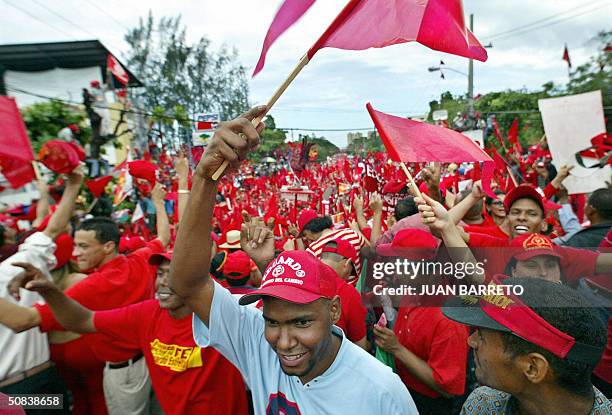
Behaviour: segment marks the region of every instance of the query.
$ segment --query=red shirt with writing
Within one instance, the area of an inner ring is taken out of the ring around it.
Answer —
[[[198,414],[221,415],[233,414],[244,415],[248,413],[245,384],[239,372],[232,364],[213,348],[201,348],[196,345],[192,332],[192,313],[181,319],[173,319],[167,311],[160,308],[158,300],[150,300],[118,309],[96,312],[94,319],[96,330],[104,335],[115,339],[135,354],[141,351],[147,364],[153,388],[162,408],[167,415]]]

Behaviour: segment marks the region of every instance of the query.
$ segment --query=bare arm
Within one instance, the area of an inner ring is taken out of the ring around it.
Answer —
[[[53,282],[46,279],[41,275],[26,284],[26,289],[38,292],[45,300],[51,309],[58,322],[67,330],[78,333],[92,333],[96,332],[93,319],[94,317],[94,312],[86,308],[74,300],[65,295]],[[36,314],[38,315],[37,311],[33,309]]]
[[[443,240],[451,260],[455,263],[463,263],[466,270],[465,277],[469,284],[481,284],[485,281],[484,268],[480,266],[456,225],[451,222],[449,212],[439,203],[430,198],[426,195],[423,195],[424,200],[419,198],[415,198],[418,208],[421,213],[423,223],[429,226],[430,230],[434,233],[439,234]],[[472,264],[471,270],[464,264]]]
[[[420,381],[446,398],[453,396],[443,390],[435,381],[432,368],[427,363],[401,344],[393,331],[385,327],[374,326],[375,341],[377,346],[390,353],[415,377]]]
[[[165,208],[164,199],[166,193],[161,184],[157,183],[152,192],[152,199],[156,212],[156,223],[157,237],[166,248],[170,241],[170,230],[168,216]]]
[[[248,151],[258,144],[260,136],[250,122],[264,111],[264,107],[256,107],[237,119],[222,124],[216,131],[193,176],[192,190],[187,208],[177,235],[171,266],[170,283],[171,289],[184,299],[186,303],[204,323],[208,324],[214,290],[214,286],[208,272],[210,267],[212,243],[210,236],[213,211],[217,189],[217,182],[212,180],[212,176],[225,160],[229,161],[231,168],[237,168],[242,160],[246,158]],[[261,123],[257,128],[264,128]]]
[[[367,222],[365,218],[363,207],[363,200],[360,195],[356,195],[353,201],[353,205],[355,209],[356,218],[360,229],[368,228],[367,227]]]
[[[48,215],[50,206],[49,204],[49,200],[48,185],[44,180],[40,179],[37,182],[37,187],[40,193],[40,197],[37,203],[36,212],[36,218],[31,225],[34,227],[38,227],[45,217]]]
[[[175,168],[178,178],[178,212],[179,224],[183,216],[189,200],[189,195],[188,180],[189,168],[188,161],[185,157],[181,156],[176,158],[175,163]]]
[[[471,193],[457,204],[454,205],[452,209],[448,212],[452,221],[455,225],[458,224],[467,213],[478,201],[484,197],[484,194],[482,190],[480,180],[473,185]]]
[[[41,321],[39,314],[35,308],[20,306],[0,297],[0,324],[1,324],[18,333],[28,330],[39,325]]]
[[[370,200],[369,205],[373,212],[373,219],[372,230],[370,240],[370,244],[373,246],[382,234],[382,211],[383,203],[381,197],[376,192]]]
[[[82,167],[77,167],[73,172],[69,174],[65,189],[60,202],[56,210],[51,217],[48,225],[43,233],[53,239],[62,233],[68,224],[73,212],[76,201],[83,178]]]

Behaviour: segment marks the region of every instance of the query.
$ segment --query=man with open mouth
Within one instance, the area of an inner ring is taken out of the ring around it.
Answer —
[[[275,259],[268,253],[273,252],[274,236],[267,228],[242,225],[241,246],[262,270],[268,263],[259,289],[242,297],[239,304],[226,289],[212,280],[208,274],[211,252],[211,222],[218,183],[211,178],[226,159],[230,168],[235,168],[259,142],[259,133],[264,127],[260,122],[255,128],[251,122],[265,112],[265,107],[256,107],[237,119],[223,124],[216,132],[194,173],[191,195],[176,241],[169,285],[194,312],[193,324],[194,338],[201,347],[211,346],[217,349],[241,371],[252,392],[255,413],[275,415],[346,414],[377,414],[402,415],[418,413],[411,396],[397,375],[362,349],[347,340],[343,332],[335,326],[341,311],[340,299],[336,295],[335,272],[310,253],[303,251],[283,252]],[[262,299],[263,313],[241,305]]]

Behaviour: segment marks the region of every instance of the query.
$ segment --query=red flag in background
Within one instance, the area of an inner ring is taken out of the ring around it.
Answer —
[[[379,48],[396,44],[415,41],[435,50],[483,61],[488,60],[486,51],[474,36],[465,26],[462,4],[461,0],[351,0],[307,53],[310,60],[318,50],[327,47],[351,50],[362,50],[374,47]]]
[[[568,68],[570,68],[572,67],[570,58],[569,53],[567,46],[567,44],[565,44],[563,55],[562,59],[566,61],[567,62]]]
[[[253,72],[253,77],[259,73],[263,68],[268,50],[277,39],[290,27],[314,4],[315,0],[285,0],[277,12],[269,28],[265,38],[259,60]]]
[[[124,85],[124,86],[128,84],[129,79],[129,75],[123,67],[112,54],[109,53],[107,57],[107,67],[110,72],[116,77],[118,81]]]
[[[13,97],[8,97],[0,96],[0,170],[10,184],[12,188],[16,189],[21,187],[35,179],[35,173],[32,164],[34,156],[23,120]]]
[[[522,147],[518,138],[518,120],[519,119],[515,118],[508,132],[508,140],[511,145],[521,154],[522,154]]]
[[[113,176],[104,176],[94,179],[86,180],[86,185],[92,194],[95,198],[99,198],[104,192],[106,185],[112,180]]]
[[[482,175],[483,190],[492,197],[496,198],[490,187],[490,183],[495,167],[495,162],[477,145],[469,138],[460,133],[449,129],[390,115],[374,110],[369,102],[366,106],[371,116],[390,157],[393,161],[406,163],[413,162],[429,162],[433,161],[446,162],[483,162]]]

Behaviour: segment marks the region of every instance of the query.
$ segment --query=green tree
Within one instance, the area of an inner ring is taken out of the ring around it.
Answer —
[[[219,112],[223,120],[231,119],[248,109],[248,85],[244,67],[239,63],[236,50],[228,50],[225,46],[216,52],[211,50],[209,40],[204,37],[192,45],[186,41],[186,29],[181,21],[181,17],[164,17],[156,22],[150,12],[146,19],[141,18],[138,27],[131,29],[124,38],[131,47],[127,55],[127,64],[143,82],[146,86],[140,90],[131,91],[134,102],[140,107],[163,109],[156,112],[156,119],[160,128],[168,129],[167,124],[160,120],[165,117],[186,119],[187,114],[203,112]]]
[[[273,157],[275,151],[285,143],[286,139],[286,132],[276,128],[275,120],[272,115],[267,115],[264,121],[266,126],[264,130],[261,134],[261,143],[256,152],[251,154],[251,160],[258,161],[265,157]]]
[[[60,130],[71,124],[75,124],[79,126],[80,132],[80,142],[84,144],[90,141],[91,131],[87,122],[83,122],[87,119],[86,113],[78,107],[66,104],[59,101],[49,101],[45,102],[37,103],[25,108],[21,111],[33,148],[34,152],[37,153],[46,140],[57,139],[57,135]]]

